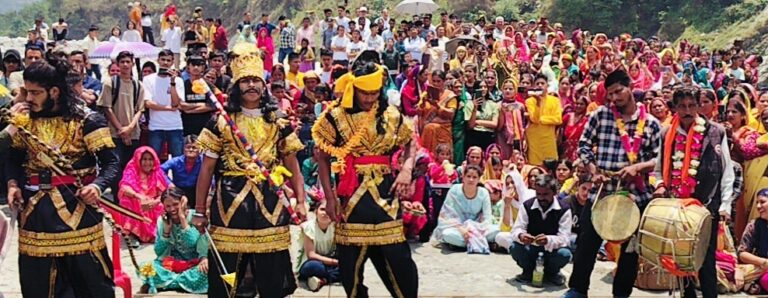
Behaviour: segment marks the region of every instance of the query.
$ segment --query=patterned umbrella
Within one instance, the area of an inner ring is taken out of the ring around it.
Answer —
[[[418,15],[423,14],[432,13],[440,7],[431,0],[405,0],[396,5],[395,10],[399,13],[405,15]]]
[[[148,43],[142,42],[119,42],[115,43],[111,42],[103,42],[91,53],[89,53],[89,59],[115,59],[120,52],[125,51],[132,52],[136,58],[155,58],[159,52],[160,49]]]

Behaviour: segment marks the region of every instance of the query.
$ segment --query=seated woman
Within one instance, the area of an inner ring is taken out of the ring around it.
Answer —
[[[123,216],[116,216],[117,221],[139,241],[143,243],[151,243],[155,241],[155,227],[158,219],[163,213],[163,207],[160,201],[161,194],[168,189],[169,183],[166,175],[162,172],[157,154],[151,147],[143,146],[138,148],[124,170],[122,179],[119,185],[118,197],[120,205],[150,219],[152,223],[144,223],[134,219]],[[130,244],[138,248],[138,241]]]
[[[467,248],[469,253],[489,253],[489,242],[493,242],[498,230],[498,226],[492,226],[492,216],[490,194],[488,190],[479,186],[481,170],[478,166],[470,165],[464,171],[462,184],[453,185],[449,191],[439,217],[437,226],[432,237],[438,242],[447,244],[451,247]]]
[[[163,193],[161,197],[164,214],[158,222],[156,227],[157,239],[154,248],[157,258],[153,261],[142,266],[140,277],[143,282],[140,292],[153,294],[163,290],[182,290],[190,293],[199,294],[207,293],[208,287],[208,280],[207,276],[208,268],[208,244],[207,237],[202,234],[190,224],[194,214],[194,209],[187,209],[187,199],[180,188],[172,187]]]
[[[167,174],[169,170],[171,173],[173,185],[180,188],[185,194],[188,199],[188,207],[194,210],[196,199],[196,189],[197,178],[199,174],[203,158],[197,143],[197,137],[194,135],[185,136],[184,143],[184,155],[174,157],[163,163],[161,167],[163,173]]]
[[[339,281],[339,276],[338,259],[335,258],[335,244],[334,239],[335,229],[335,225],[326,212],[326,201],[320,201],[316,212],[316,220],[304,222],[301,226],[304,235],[303,246],[304,252],[302,256],[303,262],[300,267],[299,272],[299,280],[306,280],[310,290],[317,291],[324,285],[337,282]]]
[[[768,274],[766,274],[768,267],[768,188],[761,190],[758,194],[756,203],[759,214],[759,217],[748,224],[745,230],[738,248],[737,252],[739,263],[750,265],[743,269],[745,289],[750,295],[760,295],[768,293]]]

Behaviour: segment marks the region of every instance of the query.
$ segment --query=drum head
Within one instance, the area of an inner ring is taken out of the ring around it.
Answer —
[[[593,209],[591,217],[595,231],[606,241],[623,241],[629,239],[636,231],[639,225],[641,215],[639,209],[631,198],[621,195],[611,195],[597,200]]]

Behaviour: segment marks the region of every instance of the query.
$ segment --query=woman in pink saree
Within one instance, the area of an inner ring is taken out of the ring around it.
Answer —
[[[151,223],[146,223],[123,216],[115,216],[119,223],[136,238],[143,243],[153,243],[156,235],[157,220],[164,210],[160,200],[160,195],[170,186],[166,176],[162,171],[159,159],[153,148],[146,146],[142,146],[136,150],[132,158],[127,164],[120,182],[118,196],[120,205],[150,219]]]
[[[273,56],[275,51],[273,41],[271,36],[266,27],[262,27],[259,31],[257,35],[257,46],[264,54],[263,64],[265,72],[269,73],[273,66]]]

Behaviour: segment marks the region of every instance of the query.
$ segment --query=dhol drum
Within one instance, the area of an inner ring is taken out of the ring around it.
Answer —
[[[702,266],[711,234],[712,215],[697,199],[674,199],[660,198],[651,201],[645,210],[640,223],[638,253],[644,259],[657,266],[679,273],[696,273]]]
[[[591,218],[594,229],[601,238],[607,241],[621,242],[629,239],[637,230],[640,220],[640,211],[633,199],[626,195],[620,192],[596,200],[592,208]]]

